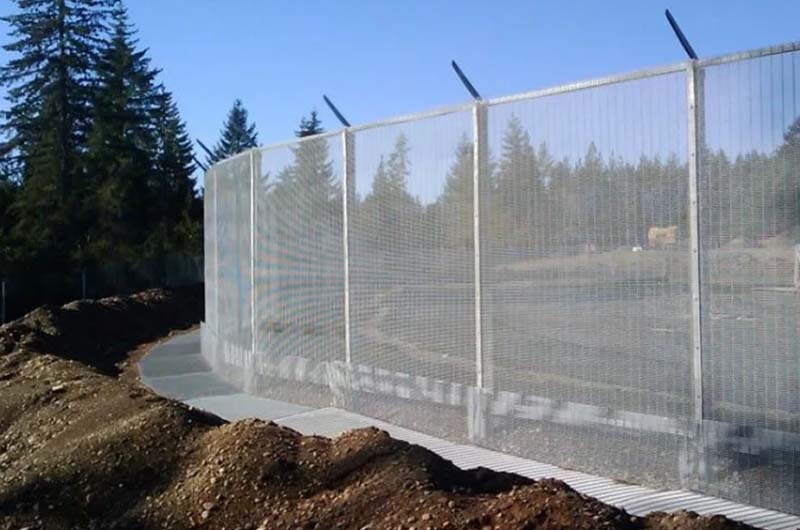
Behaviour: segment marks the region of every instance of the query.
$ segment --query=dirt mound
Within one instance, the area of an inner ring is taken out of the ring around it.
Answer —
[[[203,294],[202,285],[172,291],[153,289],[129,296],[118,296],[96,300],[83,300],[72,302],[60,307],[45,306],[38,308],[19,319],[0,327],[0,355],[22,348],[41,353],[51,353],[62,357],[80,361],[106,373],[117,373],[117,363],[125,360],[129,352],[135,345],[167,334],[170,330],[182,328],[198,323],[203,313]]]
[[[713,529],[746,528],[722,518],[701,518],[684,513],[637,518],[578,493],[559,481],[537,481],[481,469],[463,471],[425,449],[396,440],[376,428],[353,431],[333,440],[305,436],[276,424],[253,420],[230,423],[159,397],[136,382],[109,375],[121,358],[112,341],[130,345],[161,329],[145,308],[163,316],[166,325],[176,325],[184,315],[173,306],[188,302],[175,294],[153,292],[136,297],[106,300],[38,311],[0,330],[4,354],[0,356],[0,528],[79,528],[340,529],[539,529],[607,528],[622,529]],[[94,318],[105,318],[112,339],[100,337],[96,347],[80,348],[92,342],[79,334],[102,335],[102,329],[91,332]]]

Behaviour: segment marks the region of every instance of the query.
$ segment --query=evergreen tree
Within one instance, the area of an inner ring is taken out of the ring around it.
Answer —
[[[372,188],[360,208],[360,214],[363,222],[371,223],[370,230],[375,230],[384,236],[380,239],[381,244],[397,251],[419,240],[419,230],[423,212],[421,204],[407,190],[407,180],[410,174],[410,167],[408,139],[404,134],[400,134],[396,139],[393,151],[386,160],[382,157],[373,179]]]
[[[89,253],[96,259],[114,258],[132,260],[138,255],[146,238],[150,236],[160,217],[167,209],[165,192],[158,181],[160,177],[155,158],[158,144],[154,119],[160,103],[159,94],[160,88],[156,84],[157,70],[151,68],[145,50],[136,50],[137,43],[125,9],[118,3],[113,12],[113,34],[102,53],[97,68],[99,84],[94,100],[94,120],[89,139],[88,176],[82,196],[95,199],[83,208],[85,227],[84,232],[90,234]]]
[[[794,233],[790,234],[790,240],[792,244],[800,244],[800,231],[798,227],[800,223],[800,118],[797,118],[788,128],[784,136],[784,143],[779,147],[774,156],[774,174],[779,181],[776,185],[777,191],[775,201],[777,232],[793,229]]]
[[[274,183],[261,184],[258,198],[259,217],[268,229],[264,242],[281,258],[281,262],[295,271],[291,276],[276,280],[272,288],[282,296],[290,292],[304,301],[304,311],[296,316],[294,324],[315,328],[332,326],[331,320],[322,317],[334,313],[343,281],[339,261],[330,257],[340,255],[342,246],[342,192],[329,151],[329,143],[326,138],[312,137],[291,146],[292,162],[278,172]],[[304,118],[300,126],[302,130],[308,122]]]
[[[536,153],[536,161],[539,184],[539,194],[534,199],[536,223],[542,235],[539,248],[550,252],[560,244],[560,227],[555,219],[558,214],[558,206],[555,201],[554,182],[558,175],[557,166],[548,149],[546,143],[541,142]]]
[[[496,204],[490,219],[490,225],[494,225],[493,234],[500,241],[514,242],[528,248],[541,240],[542,224],[537,223],[537,215],[541,218],[541,212],[537,207],[537,201],[541,203],[544,198],[544,188],[535,152],[528,133],[517,116],[511,116],[504,135],[501,150],[501,155],[497,170],[496,183],[497,188],[495,196]]]
[[[246,150],[257,146],[258,142],[255,122],[249,125],[248,120],[248,112],[244,107],[241,99],[236,99],[233,106],[229,112],[225,122],[221,131],[221,137],[212,150],[212,155],[207,158],[210,165]]]
[[[304,215],[309,219],[314,218],[318,220],[318,224],[322,226],[338,221],[342,205],[341,189],[336,178],[329,152],[328,142],[323,138],[313,138],[298,144],[292,148],[294,163],[291,170],[293,181],[296,187],[297,197],[302,199]]]
[[[298,131],[295,131],[295,135],[300,138],[311,136],[324,132],[324,129],[319,118],[316,110],[312,110],[308,119],[303,115]]]
[[[11,267],[14,261],[16,244],[10,230],[15,225],[15,218],[12,211],[12,206],[15,200],[19,190],[19,185],[4,174],[0,178],[0,277],[6,277],[11,271]]]
[[[409,149],[407,137],[401,133],[395,141],[394,149],[386,161],[382,155],[373,180],[371,193],[364,202],[380,201],[383,209],[397,211],[417,202],[407,191],[407,179],[410,173],[410,162],[408,158]]]
[[[315,238],[318,242],[326,235],[328,241],[332,240],[332,234],[341,227],[342,193],[330,157],[328,141],[324,138],[310,138],[291,147],[294,162],[279,173],[272,197],[283,210],[291,213],[294,219],[295,230],[300,230],[305,238]],[[312,119],[302,118],[297,135],[302,137],[316,134],[321,131],[316,113],[312,112]]]
[[[578,190],[578,208],[577,215],[582,245],[598,246],[599,240],[602,236],[602,224],[598,215],[604,203],[600,202],[606,198],[600,196],[600,188],[598,182],[602,177],[605,169],[603,159],[594,142],[590,142],[586,154],[575,169],[575,178]]]
[[[7,140],[0,155],[18,171],[16,178],[23,184],[15,201],[16,222],[15,231],[19,236],[21,254],[32,260],[38,260],[51,268],[66,264],[71,250],[77,245],[80,234],[75,216],[78,211],[79,192],[83,187],[83,157],[90,116],[94,67],[110,4],[110,0],[16,0],[20,13],[3,17],[17,39],[3,48],[17,56],[0,69],[0,82],[8,87],[9,106],[2,128]]]
[[[456,246],[470,249],[473,245],[473,212],[474,162],[473,143],[465,134],[460,140],[455,153],[455,160],[446,178],[443,192],[438,201],[440,206],[439,211],[441,217],[437,223],[443,226],[444,243],[448,246]]]
[[[153,232],[163,234],[160,240],[151,238],[147,245],[149,253],[166,252],[179,252],[189,254],[198,254],[202,249],[202,203],[195,193],[195,180],[192,175],[195,168],[191,141],[170,93],[165,91],[160,96],[155,118],[156,151],[153,190],[156,197],[160,197],[160,208],[154,214],[160,229]]]
[[[579,210],[579,201],[573,169],[575,165],[565,156],[561,161],[551,163],[550,169],[550,177],[547,191],[547,195],[551,203],[550,210],[552,228],[550,232],[550,239],[549,250],[559,253],[574,248],[580,236],[580,228],[578,216]]]
[[[407,137],[401,133],[396,139],[393,152],[390,155],[387,161],[386,173],[389,186],[398,193],[398,198],[407,198],[407,180],[410,174],[410,165],[409,154],[410,150]]]

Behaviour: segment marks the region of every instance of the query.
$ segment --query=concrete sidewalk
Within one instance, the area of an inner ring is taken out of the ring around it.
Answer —
[[[800,517],[682,490],[659,490],[621,483],[605,478],[569,470],[473,446],[456,444],[368,417],[335,408],[316,409],[245,394],[215,374],[200,353],[200,331],[176,336],[155,346],[139,363],[141,381],[159,394],[207,411],[231,421],[252,417],[274,421],[308,435],[312,434],[333,437],[355,428],[374,426],[387,431],[395,438],[425,447],[463,468],[482,466],[495,470],[515,473],[535,479],[548,477],[562,480],[580,492],[625,509],[636,516],[656,511],[690,510],[702,514],[721,514],[757,527],[773,530],[786,530],[800,528]]]

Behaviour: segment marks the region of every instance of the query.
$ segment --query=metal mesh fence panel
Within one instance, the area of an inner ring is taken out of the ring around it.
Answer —
[[[213,169],[206,173],[204,180],[204,253],[205,299],[204,308],[206,325],[215,322],[216,316],[214,312],[217,298],[215,286],[216,282],[216,225],[215,221],[216,217]]]
[[[488,129],[491,173],[481,198],[481,244],[485,381],[492,394],[489,410],[488,444],[501,450],[616,477],[662,485],[679,484],[681,455],[686,456],[685,433],[691,417],[691,368],[690,297],[688,289],[686,73],[675,73],[492,106],[489,110]]]
[[[203,197],[204,201],[204,290],[205,294],[204,303],[204,319],[201,336],[202,343],[201,348],[203,354],[209,361],[213,361],[214,352],[216,352],[216,344],[213,339],[216,335],[217,323],[217,303],[218,299],[216,286],[217,282],[216,249],[216,220],[215,171],[213,167],[205,173]]]
[[[214,353],[213,364],[243,388],[249,388],[252,369],[251,298],[251,271],[250,156],[248,152],[214,165],[214,193],[216,197],[216,234],[217,270],[215,290],[217,298],[216,317],[217,348]]]
[[[452,440],[467,441],[545,462],[660,487],[685,487],[795,513],[800,503],[800,211],[800,55],[795,45],[517,96],[325,135],[246,153],[215,165],[207,175],[205,202],[206,319],[202,332],[203,350],[216,369],[245,390],[296,403],[339,407]]]
[[[309,138],[293,145],[260,150],[256,186],[256,360],[260,394],[304,404],[330,406],[343,383],[335,374],[343,371],[345,358],[343,210],[342,172],[343,168],[341,135]]]
[[[349,213],[351,333],[353,373],[353,408],[362,413],[449,438],[462,438],[465,432],[464,385],[475,385],[474,270],[472,216],[472,120],[469,111],[354,132],[355,168]]]
[[[700,195],[704,413],[707,443],[706,489],[710,492],[777,509],[797,511],[800,501],[800,308],[798,265],[800,226],[800,53],[794,52],[708,66],[697,72],[701,107],[698,132],[701,156]]]

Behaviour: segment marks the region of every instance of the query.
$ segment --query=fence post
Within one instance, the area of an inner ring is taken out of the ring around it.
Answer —
[[[256,181],[260,172],[257,168],[257,148],[252,148],[249,153],[250,163],[250,270],[250,302],[251,320],[251,370],[250,379],[256,381],[256,350],[257,344],[256,321],[256,282],[255,278],[256,262],[256,235],[255,237],[257,219],[256,206]]]
[[[480,234],[481,193],[485,179],[488,159],[488,133],[487,128],[488,108],[486,103],[481,100],[476,100],[473,107],[473,223],[474,270],[475,344],[476,389],[468,406],[468,438],[474,442],[479,442],[486,437],[487,405],[487,398],[486,387],[491,388],[491,382],[487,380],[484,359],[482,315],[481,243]]]
[[[2,324],[6,324],[6,281],[4,277],[1,284],[2,293],[2,299],[0,303],[0,309]]]
[[[353,133],[346,127],[341,133],[342,151],[342,244],[343,260],[344,332],[344,366],[338,363],[332,363],[328,381],[332,396],[333,406],[347,410],[353,410],[352,377],[350,284],[350,275],[349,214],[354,194],[355,156],[355,146]]]
[[[344,315],[345,337],[345,361],[349,370],[352,363],[351,350],[350,294],[349,231],[349,221],[350,195],[354,192],[353,187],[355,171],[355,146],[353,134],[349,129],[345,128],[342,132],[343,164],[342,192],[343,202],[342,208],[344,276]]]
[[[213,201],[214,245],[214,326],[216,335],[215,352],[219,343],[220,331],[219,308],[219,240],[218,197],[218,185],[215,171],[212,167],[208,174],[212,177],[211,181],[213,184]]]
[[[702,70],[694,59],[687,63],[688,146],[689,195],[689,225],[691,246],[690,269],[691,302],[692,310],[692,361],[693,419],[692,440],[687,451],[688,467],[681,477],[684,486],[696,489],[706,473],[706,462],[703,417],[704,413],[703,382],[702,308],[701,281],[701,254],[699,209],[700,205],[699,181],[701,152],[704,143],[701,139],[703,135],[702,112]]]

